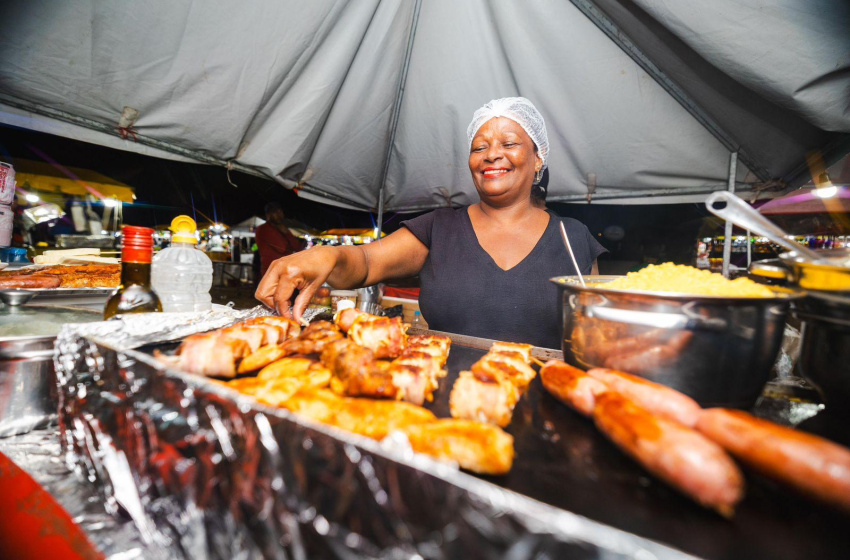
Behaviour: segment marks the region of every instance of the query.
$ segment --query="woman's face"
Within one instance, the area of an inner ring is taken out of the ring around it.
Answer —
[[[532,140],[519,124],[509,118],[497,117],[485,122],[476,133],[472,141],[469,159],[469,167],[477,190],[481,198],[493,203],[508,204],[530,196],[534,175],[543,163]]]

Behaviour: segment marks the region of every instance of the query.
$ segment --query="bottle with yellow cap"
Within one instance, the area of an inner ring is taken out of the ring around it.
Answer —
[[[195,221],[190,216],[180,215],[171,222],[172,240],[171,245],[157,254],[153,260],[152,283],[154,289],[160,298],[165,312],[204,311],[211,309],[211,297],[209,293],[212,284],[213,268],[211,260],[206,254],[195,247],[197,241]]]

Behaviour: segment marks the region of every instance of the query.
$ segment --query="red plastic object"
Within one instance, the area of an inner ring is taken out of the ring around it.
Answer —
[[[0,451],[0,558],[19,560],[99,560],[105,558],[88,540],[85,534],[73,521],[68,513],[34,480]]]
[[[420,288],[408,288],[386,287],[385,286],[383,295],[387,297],[392,297],[408,299],[418,300],[420,293]]]

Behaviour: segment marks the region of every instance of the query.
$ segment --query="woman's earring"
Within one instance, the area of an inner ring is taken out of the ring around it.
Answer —
[[[538,169],[535,175],[535,184],[537,184],[541,182],[543,172],[542,168],[540,169]]]

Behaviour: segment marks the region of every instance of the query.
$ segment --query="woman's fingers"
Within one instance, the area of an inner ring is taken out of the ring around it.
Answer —
[[[268,307],[274,309],[280,314],[284,315],[290,306],[288,301],[297,287],[297,274],[298,268],[287,263],[288,258],[284,257],[274,261],[260,282],[255,293],[255,298]]]
[[[292,312],[292,318],[299,323],[303,314],[310,302],[317,289],[317,286],[311,283],[303,288],[299,293],[292,304],[291,310]]]

